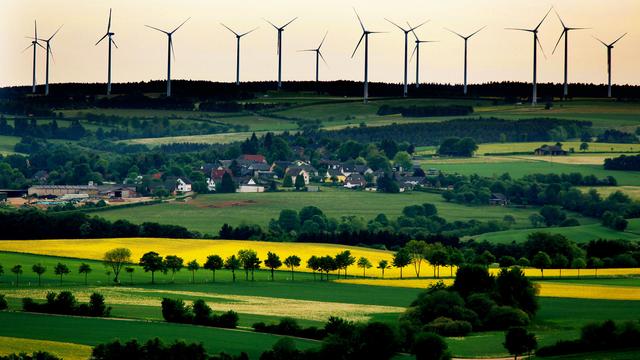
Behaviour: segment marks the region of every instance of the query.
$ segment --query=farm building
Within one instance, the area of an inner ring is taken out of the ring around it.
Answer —
[[[99,192],[98,186],[93,184],[89,184],[87,185],[36,185],[29,187],[28,192],[28,196],[53,196],[60,197],[65,195],[74,194],[86,194],[92,196],[97,196]]]
[[[358,173],[353,173],[348,176],[345,179],[343,187],[351,189],[356,188],[361,188],[365,187],[367,183],[363,175],[362,175]]]
[[[562,149],[562,145],[544,145],[534,150],[535,155],[544,156],[564,156],[568,155],[568,152]]]
[[[265,187],[256,183],[253,178],[241,183],[238,189],[238,192],[243,193],[260,193],[265,191]]]
[[[491,205],[506,206],[509,204],[508,198],[503,194],[501,193],[492,193],[489,202]]]

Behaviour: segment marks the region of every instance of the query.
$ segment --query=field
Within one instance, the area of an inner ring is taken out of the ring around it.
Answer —
[[[20,138],[12,136],[10,136],[0,135],[0,155],[4,155],[13,154],[14,152],[14,147],[20,140]]]
[[[203,195],[186,202],[173,202],[133,208],[113,209],[92,213],[110,220],[125,219],[135,223],[150,221],[161,223],[181,225],[203,233],[216,233],[224,223],[236,226],[243,223],[256,224],[266,227],[270,219],[277,218],[281,209],[293,209],[298,210],[305,206],[313,205],[319,208],[327,215],[338,219],[342,216],[359,216],[368,221],[380,213],[384,213],[390,218],[399,216],[403,208],[410,205],[429,203],[436,205],[439,215],[450,221],[475,219],[483,221],[492,220],[501,220],[507,214],[513,215],[516,220],[515,228],[529,227],[528,217],[538,210],[533,207],[526,209],[480,206],[476,207],[445,202],[440,194],[418,192],[398,194],[389,194],[344,190],[330,190],[318,192],[246,193]],[[594,220],[574,214],[582,224],[592,224]]]

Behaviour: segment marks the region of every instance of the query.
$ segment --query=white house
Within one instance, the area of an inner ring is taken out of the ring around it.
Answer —
[[[265,191],[265,187],[257,184],[254,180],[254,179],[251,178],[245,183],[240,184],[238,191],[238,192],[243,193],[260,193]]]
[[[191,192],[192,190],[192,185],[190,181],[181,179],[182,178],[178,178],[176,181],[176,186],[175,191],[178,193],[184,193]]]
[[[206,179],[207,187],[208,191],[213,192],[217,191],[216,190],[216,186],[215,182],[212,178],[208,178]]]

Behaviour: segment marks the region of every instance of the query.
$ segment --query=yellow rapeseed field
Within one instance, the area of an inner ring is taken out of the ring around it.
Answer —
[[[30,353],[44,350],[66,360],[84,360],[90,357],[92,348],[90,346],[71,343],[60,342],[8,337],[4,337],[0,336],[0,355],[6,355],[23,352]]]
[[[302,266],[295,270],[310,271],[306,266],[306,260],[313,255],[320,256],[329,255],[333,256],[342,251],[349,250],[356,259],[362,256],[367,258],[373,264],[374,268],[367,270],[367,275],[379,275],[380,271],[375,268],[380,260],[386,260],[391,264],[393,252],[388,251],[341,245],[309,243],[294,243],[230,240],[204,240],[182,239],[142,238],[117,238],[113,239],[43,240],[12,240],[0,241],[0,251],[6,251],[35,254],[101,260],[105,252],[114,248],[124,247],[132,250],[132,257],[135,262],[145,253],[152,250],[163,256],[170,255],[177,255],[183,258],[185,262],[195,259],[202,264],[206,259],[208,255],[216,254],[224,258],[237,253],[242,249],[251,249],[256,251],[261,259],[265,259],[268,251],[278,254],[282,260],[290,255],[298,255],[302,260]],[[399,277],[400,273],[398,269],[393,268],[385,270],[385,275],[391,277]],[[354,264],[347,269],[350,274],[356,274],[361,270]],[[421,269],[426,273],[433,269],[424,263]],[[408,267],[403,270],[404,276],[410,276],[412,269]]]

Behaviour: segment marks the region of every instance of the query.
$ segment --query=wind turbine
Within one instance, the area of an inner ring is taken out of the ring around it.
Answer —
[[[236,61],[236,85],[240,85],[240,42],[242,37],[256,30],[258,28],[255,28],[247,32],[240,34],[237,33],[233,30],[225,25],[226,24],[221,23],[221,25],[227,29],[235,35],[237,42],[237,49],[236,54],[237,52]]]
[[[107,31],[103,37],[99,39],[97,43],[93,46],[96,46],[104,39],[108,37],[108,68],[107,91],[107,95],[111,95],[111,59],[112,49],[111,44],[117,48],[118,48],[115,42],[111,37],[116,34],[110,31],[112,9],[110,9],[109,16]]]
[[[593,37],[601,43],[607,48],[608,80],[608,97],[611,98],[612,96],[612,68],[611,70],[612,64],[612,48],[613,50],[615,44],[625,36],[628,34],[626,33],[625,33],[613,42],[611,44],[607,44],[602,41],[600,39]]]
[[[355,54],[364,38],[364,50],[365,54],[364,69],[364,91],[363,100],[366,104],[368,100],[368,50],[369,48],[368,43],[369,35],[371,34],[382,33],[380,32],[368,31],[365,27],[355,8],[354,7],[354,11],[361,26],[363,32],[361,37],[358,42],[351,57],[352,59],[355,55]]]
[[[415,53],[416,57],[416,89],[419,88],[419,78],[420,58],[420,44],[423,43],[429,43],[438,42],[436,41],[432,41],[420,40],[414,30],[412,32],[415,38],[415,46],[411,56],[411,60],[413,57]],[[408,23],[409,27],[411,27],[412,26]]]
[[[46,71],[45,92],[45,96],[49,96],[49,56],[50,54],[53,59],[53,54],[52,49],[50,43],[53,38],[59,31],[62,27],[62,25],[47,39],[36,39],[46,43]]]
[[[173,48],[172,35],[187,22],[191,18],[187,18],[187,19],[172,31],[168,32],[152,26],[146,25],[145,26],[163,33],[167,35],[168,39],[168,57],[167,78],[167,85],[166,96],[169,97],[171,96],[171,54],[175,59],[175,53]]]
[[[540,27],[544,21],[548,16],[552,9],[551,7],[539,24],[533,29],[513,28],[506,28],[509,30],[513,30],[529,32],[533,33],[533,78],[532,101],[532,105],[537,105],[537,50],[538,44],[545,57],[544,51],[538,37],[538,32]]]
[[[467,89],[467,82],[468,76],[467,78],[468,50],[468,40],[475,35],[487,27],[485,26],[471,34],[467,36],[464,36],[452,30],[447,28],[447,30],[458,36],[464,40],[464,95],[467,95],[468,90]]]
[[[554,10],[563,27],[563,30],[553,50],[552,54],[554,54],[563,37],[564,37],[564,78],[563,95],[565,98],[568,97],[568,37],[570,31],[579,30],[584,30],[588,28],[575,28],[567,27],[560,16],[558,12]]]
[[[22,51],[23,52],[27,50],[32,47],[33,47],[33,57],[32,80],[32,93],[35,94],[36,92],[36,52],[37,46],[39,46],[44,49],[47,50],[38,42],[39,40],[37,34],[37,24],[35,20],[34,21],[34,36],[32,39],[31,44]]]
[[[404,78],[403,97],[407,97],[408,93],[408,83],[407,79],[408,69],[408,36],[409,32],[412,32],[423,25],[429,21],[426,21],[414,27],[409,27],[409,29],[406,29],[398,25],[390,20],[385,18],[388,22],[395,26],[399,29],[404,33]]]
[[[315,80],[317,84],[319,81],[319,63],[320,57],[326,65],[327,63],[323,56],[321,52],[321,48],[325,40],[328,33],[329,32],[326,32],[321,42],[317,48],[313,49],[300,50],[300,51],[305,52],[315,52],[316,57],[315,68]]]
[[[274,24],[268,20],[264,19],[277,30],[277,44],[278,66],[278,81],[277,86],[279,91],[282,86],[281,80],[282,70],[282,34],[285,28],[290,24],[297,19],[297,16],[283,26],[279,27]]]

